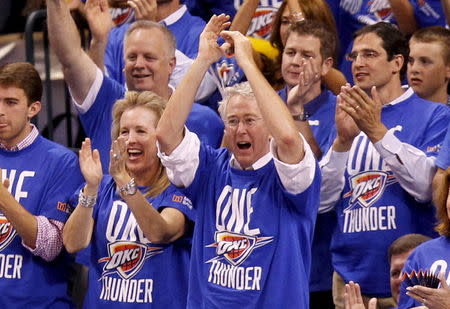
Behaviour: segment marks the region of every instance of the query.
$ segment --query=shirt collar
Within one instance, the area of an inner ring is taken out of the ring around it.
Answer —
[[[170,15],[161,21],[159,21],[167,26],[169,26],[173,24],[179,20],[185,13],[187,10],[187,9],[186,5],[183,4],[180,8]]]
[[[269,152],[255,162],[253,163],[251,167],[250,167],[245,170],[255,170],[259,169],[263,167],[273,159],[273,156],[271,152]],[[234,154],[232,154],[230,161],[230,166],[233,168],[243,170],[239,163],[234,156]]]
[[[407,99],[413,95],[414,95],[414,91],[413,91],[412,87],[408,87],[406,91],[401,95],[392,101],[384,105],[384,106],[393,105],[397,104]],[[401,88],[405,88],[407,87],[403,87]]]
[[[0,148],[9,151],[13,152],[22,150],[29,146],[35,141],[39,134],[38,130],[34,124],[30,124],[31,128],[31,132],[21,141],[16,145],[13,146],[9,148],[7,147],[2,143],[0,143]]]

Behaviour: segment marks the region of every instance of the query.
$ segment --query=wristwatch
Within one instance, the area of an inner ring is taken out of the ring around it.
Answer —
[[[300,121],[304,122],[308,120],[309,116],[307,113],[301,113],[297,115],[293,115],[293,119],[296,121]]]
[[[137,192],[137,189],[134,178],[131,178],[129,182],[125,185],[124,186],[119,188],[119,192],[122,196],[133,195]]]

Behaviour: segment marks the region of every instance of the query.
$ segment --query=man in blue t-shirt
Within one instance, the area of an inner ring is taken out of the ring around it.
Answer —
[[[431,184],[435,169],[435,157],[444,137],[450,118],[450,112],[446,106],[421,99],[412,90],[401,88],[401,76],[404,72],[408,53],[407,42],[397,28],[387,23],[379,23],[363,28],[356,32],[352,50],[348,57],[352,62],[352,71],[356,86],[345,86],[337,97],[336,124],[337,135],[331,149],[322,160],[321,212],[335,208],[338,216],[338,221],[331,244],[332,259],[335,272],[333,280],[333,296],[337,308],[343,308],[342,298],[344,283],[351,281],[361,284],[363,297],[378,297],[379,308],[388,308],[394,305],[389,289],[389,267],[385,252],[392,241],[404,234],[417,233],[433,236],[434,210],[431,204]]]
[[[336,41],[336,37],[321,24],[310,20],[300,23],[292,24],[288,32],[282,59],[281,69],[286,85],[279,93],[293,116],[299,130],[305,138],[318,159],[327,152],[336,135],[334,122],[336,103],[336,96],[328,90],[322,87],[322,79],[332,67]],[[331,263],[331,254],[329,249],[332,232],[336,223],[336,217],[334,211],[318,215],[315,228],[312,249],[312,264],[310,280],[310,308],[328,308],[333,306],[331,291],[333,269]]]
[[[109,164],[109,153],[111,142],[112,107],[117,100],[123,98],[126,88],[115,81],[105,76],[89,57],[81,48],[79,35],[66,3],[61,0],[52,0],[47,4],[50,41],[54,50],[63,66],[65,80],[69,86],[74,105],[79,112],[82,125],[86,132],[93,142],[93,147],[100,151],[103,170],[107,172]],[[169,78],[175,66],[175,40],[169,29],[162,25],[154,22],[141,20],[132,24],[126,33],[124,50],[125,64],[124,69],[128,90],[142,91],[146,90],[152,91],[161,97],[167,100],[173,91],[169,84]],[[223,123],[215,112],[209,108],[195,103],[188,119],[188,127],[199,135],[201,139],[214,147],[219,147],[223,131]]]
[[[227,18],[223,15],[212,17],[201,36],[199,55],[179,87],[171,98],[158,125],[159,156],[167,169],[169,178],[175,185],[185,188],[185,194],[192,199],[196,212],[187,308],[222,308],[238,306],[242,308],[308,308],[308,282],[311,259],[310,250],[318,204],[320,177],[312,151],[297,129],[291,115],[286,106],[258,69],[253,59],[251,43],[244,35],[234,31],[223,31]],[[244,72],[249,82],[236,85],[228,89],[219,110],[226,124],[224,141],[228,148],[216,150],[200,142],[197,136],[183,127],[191,107],[196,89],[209,66],[216,61],[232,43],[238,64]],[[218,47],[217,38],[220,32],[227,42]]]
[[[16,307],[43,308],[73,308],[66,291],[69,271],[67,255],[63,253],[62,230],[70,212],[68,204],[70,197],[82,181],[77,157],[72,151],[42,137],[35,126],[30,121],[41,109],[42,84],[39,74],[30,63],[12,63],[0,67],[0,168],[1,173],[0,196],[0,286],[2,293],[0,300],[0,308]]]

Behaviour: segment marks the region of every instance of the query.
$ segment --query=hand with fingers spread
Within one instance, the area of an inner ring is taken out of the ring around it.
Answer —
[[[138,20],[144,20],[157,21],[157,0],[128,0],[127,4],[132,8],[134,9],[137,21]]]
[[[126,163],[128,159],[127,145],[128,143],[124,137],[118,137],[112,144],[110,152],[110,160],[109,173],[114,179],[117,185],[120,187],[124,185],[129,181],[131,177],[128,172],[126,168]]]
[[[91,140],[87,137],[83,142],[81,148],[79,152],[79,158],[80,168],[84,178],[86,182],[86,186],[85,193],[88,195],[95,195],[102,179],[103,175],[101,162],[99,153],[97,149],[92,150],[91,145]]]
[[[253,56],[253,49],[250,40],[244,35],[237,31],[221,31],[221,35],[231,47],[234,52],[235,57],[239,66],[243,68],[248,64],[252,65],[256,65]]]
[[[288,104],[294,103],[302,100],[306,94],[310,91],[312,87],[316,82],[320,80],[321,77],[317,69],[313,64],[310,58],[302,60],[300,67],[300,74],[299,83],[290,90],[288,98]],[[302,104],[307,103],[306,101]]]
[[[424,305],[429,309],[450,309],[450,288],[447,283],[445,279],[443,274],[441,272],[440,277],[441,287],[436,289],[417,285],[407,288],[408,292],[406,294]]]
[[[87,0],[85,6],[86,17],[92,36],[93,40],[97,40],[99,41],[106,40],[110,31],[114,26],[110,12],[107,0]]]
[[[345,309],[366,309],[364,304],[363,301],[361,293],[359,284],[352,281],[349,282],[349,283],[345,285],[345,289],[346,291],[344,295],[344,299]],[[372,298],[369,302],[369,306],[368,309],[376,309],[377,303],[377,302],[376,298]]]
[[[206,25],[200,36],[199,49],[197,59],[205,62],[209,64],[213,63],[223,56],[226,50],[230,47],[230,43],[225,43],[220,46],[217,42],[218,37],[223,30],[230,26],[229,16],[224,14],[214,15],[209,21]]]
[[[388,130],[381,121],[381,114],[382,102],[375,87],[372,87],[371,92],[371,97],[358,86],[348,87],[350,86],[343,86],[340,94],[341,102],[340,106],[347,114],[351,116],[361,131],[365,133],[373,143],[380,141]]]

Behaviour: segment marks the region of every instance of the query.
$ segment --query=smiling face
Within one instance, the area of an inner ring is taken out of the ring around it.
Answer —
[[[358,55],[352,63],[352,72],[355,83],[368,93],[373,85],[379,90],[386,86],[388,87],[394,83],[399,83],[399,73],[403,63],[403,57],[399,56],[394,56],[393,60],[388,60],[388,55],[382,44],[383,42],[381,38],[375,33],[367,33],[357,37],[354,41],[352,52],[352,54]]]
[[[141,28],[135,30],[129,34],[124,43],[125,69],[124,67],[127,85],[129,90],[143,91],[146,90],[152,91],[165,98],[168,87],[169,79],[175,65],[175,58],[170,56],[170,51],[169,44],[162,31],[157,28],[145,29],[147,28]]]
[[[269,152],[269,134],[266,128],[255,98],[242,95],[234,95],[229,100],[225,112],[225,139],[229,149],[234,155],[240,166],[244,169],[249,167],[259,159]],[[237,125],[232,125],[237,122]]]
[[[30,119],[36,115],[40,110],[41,107],[40,102],[33,102],[28,106],[28,100],[24,91],[25,90],[12,86],[5,87],[0,85],[0,142],[9,148],[15,146],[24,139],[31,132]]]
[[[410,46],[410,50],[407,73],[409,84],[419,96],[425,99],[432,99],[433,95],[440,91],[445,94],[447,90],[447,85],[450,78],[450,64],[446,64],[444,60],[444,47],[439,43],[429,43],[421,42],[411,39],[409,46]]]
[[[142,106],[138,106],[127,110],[123,113],[120,119],[120,123],[119,136],[124,138],[128,143],[127,149],[128,155],[128,160],[126,164],[128,170],[131,175],[142,179],[147,175],[152,175],[157,166],[158,162],[156,144],[156,127],[158,120],[156,114],[151,110]]]

